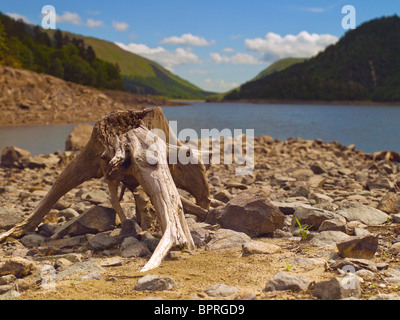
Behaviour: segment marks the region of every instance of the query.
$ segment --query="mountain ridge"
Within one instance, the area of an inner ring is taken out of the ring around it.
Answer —
[[[251,100],[277,100],[288,101],[292,100],[303,101],[364,101],[387,102],[400,101],[400,18],[395,14],[394,16],[378,18],[364,23],[357,28],[349,31],[335,44],[329,46],[322,52],[304,62],[295,64],[283,70],[259,79],[247,82],[237,89],[224,96],[224,101]]]

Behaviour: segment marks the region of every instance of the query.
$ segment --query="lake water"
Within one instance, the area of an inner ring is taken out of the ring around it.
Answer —
[[[216,129],[221,130],[226,128],[231,130],[238,129],[254,129],[255,136],[266,135],[283,140],[290,137],[307,139],[321,139],[327,142],[335,140],[345,145],[355,144],[357,149],[370,153],[375,151],[390,150],[400,152],[400,107],[388,106],[297,105],[234,103],[208,103],[194,102],[187,106],[181,107],[169,107],[163,108],[164,113],[169,121],[175,120],[179,131],[185,128],[195,129],[199,134],[201,129]],[[0,127],[0,151],[6,146],[11,145],[29,150],[32,154],[51,153],[57,150],[64,150],[66,138],[76,124],[61,125],[30,126],[24,127]]]

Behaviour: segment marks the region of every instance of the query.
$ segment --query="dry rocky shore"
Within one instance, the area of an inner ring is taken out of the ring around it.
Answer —
[[[19,239],[8,238],[0,247],[0,299],[261,299],[400,299],[400,165],[383,154],[377,158],[356,150],[355,146],[344,146],[336,142],[327,143],[319,140],[306,141],[299,138],[280,141],[267,136],[255,138],[255,168],[251,174],[244,176],[235,175],[235,165],[211,165],[208,171],[211,195],[214,200],[205,220],[201,221],[199,213],[187,212],[187,220],[197,247],[193,252],[177,249],[171,252],[159,268],[143,273],[139,271],[149,258],[161,235],[156,226],[144,231],[134,222],[135,210],[152,210],[142,204],[135,205],[132,194],[126,192],[121,202],[129,219],[121,225],[115,224],[115,213],[110,206],[107,185],[102,179],[87,182],[63,196],[36,231]],[[0,231],[9,229],[28,215],[44,196],[74,153],[70,151],[32,157],[25,151],[13,147],[3,150],[0,169]],[[191,197],[182,192],[183,197]]]
[[[13,68],[0,65],[0,126],[31,125],[37,125],[63,123],[95,122],[100,117],[108,112],[115,110],[122,110],[135,108],[139,110],[149,106],[169,106],[182,104],[164,99],[125,92],[109,90],[100,91],[94,88],[70,82],[45,74],[41,74],[27,70]]]

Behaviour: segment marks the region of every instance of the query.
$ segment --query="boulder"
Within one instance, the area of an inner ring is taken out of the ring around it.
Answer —
[[[169,277],[153,275],[148,274],[150,275],[146,275],[139,279],[134,288],[135,290],[142,291],[146,290],[155,291],[173,290],[177,289],[177,285],[173,279]]]
[[[151,256],[151,252],[149,250],[143,243],[138,241],[136,238],[132,237],[128,237],[126,238],[125,238],[122,244],[120,249],[120,253],[123,258],[140,257],[144,257]]]
[[[335,212],[336,213],[346,218],[347,221],[359,221],[366,225],[378,225],[386,222],[389,217],[387,214],[382,211],[377,209],[370,206],[365,205],[355,201],[349,201],[342,204]]]
[[[318,298],[324,300],[335,300],[347,298],[352,297],[356,298],[360,298],[361,294],[361,287],[360,282],[358,278],[354,273],[343,278],[337,277],[330,279],[332,280],[324,281],[315,284],[314,289],[313,295]]]
[[[5,167],[11,167],[15,166],[19,168],[21,160],[23,158],[29,157],[31,155],[29,151],[12,146],[9,146],[4,148],[1,155],[0,164]]]
[[[284,216],[281,212],[278,207],[272,205],[266,198],[246,193],[237,196],[228,202],[225,206],[216,208],[211,210],[206,218],[206,222],[212,224],[219,224],[222,228],[234,230],[239,232],[243,232],[252,237],[264,235],[272,233],[277,229],[282,228],[284,224]]]
[[[65,150],[68,151],[77,151],[82,149],[86,144],[89,140],[91,136],[93,128],[93,126],[86,124],[80,124],[75,127],[67,138],[65,144]]]
[[[5,207],[0,207],[0,230],[7,230],[13,227],[24,219],[24,218],[23,214],[19,213],[16,212]]]
[[[369,259],[373,258],[378,247],[378,236],[372,235],[360,236],[355,236],[340,242],[336,243],[339,253],[339,255],[345,258]]]
[[[280,272],[275,274],[272,278],[268,280],[265,287],[265,291],[282,291],[286,290],[297,291],[307,290],[309,286],[310,282],[307,278],[302,275],[295,275],[284,272]]]
[[[101,206],[95,206],[83,214],[82,214],[77,217],[70,220],[68,222],[56,229],[55,233],[51,238],[61,238],[67,234],[74,236],[83,235],[87,233],[93,233],[93,234],[106,231],[111,230],[115,228],[115,222],[116,212],[112,209],[107,207]]]
[[[388,192],[382,199],[379,204],[377,208],[378,209],[388,214],[395,214],[400,213],[400,194],[392,192]]]
[[[233,230],[225,229],[220,229],[209,235],[212,239],[208,242],[207,246],[209,250],[214,250],[223,249],[241,246],[246,243],[251,241],[250,237],[244,233],[240,232],[237,232]]]
[[[108,249],[112,247],[118,243],[117,239],[107,234],[103,233],[98,233],[89,239],[88,242],[90,246],[93,250],[98,251]]]
[[[212,285],[205,289],[205,291],[208,296],[215,297],[227,297],[235,294],[239,292],[238,288],[237,288],[233,286],[229,286],[225,284],[214,284],[216,285]]]
[[[243,256],[257,254],[272,254],[277,252],[282,249],[280,247],[276,245],[263,242],[256,241],[252,241],[242,245],[242,254]]]
[[[296,208],[292,222],[292,227],[298,227],[298,223],[294,217],[296,217],[302,226],[305,227],[306,225],[311,226],[310,230],[318,230],[321,225],[323,221],[332,219],[338,216],[333,212],[317,208],[309,208],[304,206]]]
[[[310,243],[316,246],[321,246],[319,247],[335,244],[338,242],[348,239],[350,236],[340,231],[322,231],[315,235],[310,241]]]
[[[9,259],[8,259],[0,263],[0,276],[7,275],[11,274],[18,278],[21,278],[26,276],[32,273],[32,272],[35,268],[34,264],[29,260],[19,257],[14,257]]]

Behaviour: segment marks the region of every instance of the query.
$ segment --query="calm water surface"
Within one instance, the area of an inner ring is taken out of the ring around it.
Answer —
[[[355,144],[357,149],[367,152],[386,150],[400,151],[400,107],[386,106],[351,106],[317,105],[249,104],[242,103],[238,104],[224,103],[225,104],[196,102],[184,107],[174,107],[162,108],[168,120],[176,120],[178,125],[178,131],[187,128],[195,129],[200,135],[200,129],[216,129],[221,130],[227,128],[231,130],[236,129],[254,129],[255,136],[268,135],[282,140],[292,137],[301,137],[305,139],[321,139],[327,142],[335,140],[345,145]],[[51,153],[57,150],[64,150],[66,138],[76,124],[68,124],[66,125],[55,125],[20,127],[0,127],[0,151],[7,145],[12,145],[29,150],[34,154],[45,153]]]

